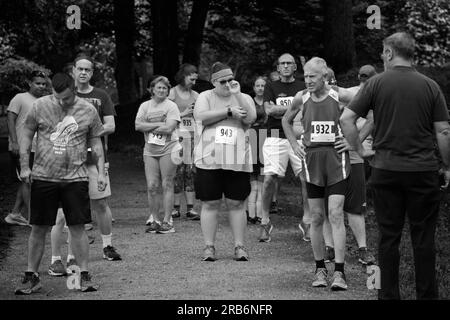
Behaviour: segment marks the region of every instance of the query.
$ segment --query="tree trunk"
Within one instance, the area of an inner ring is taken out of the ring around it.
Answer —
[[[199,67],[200,62],[201,48],[203,40],[203,33],[206,19],[209,8],[210,0],[193,0],[193,6],[192,11],[188,26],[187,34],[185,40],[184,50],[183,55],[183,62],[192,64]]]
[[[172,82],[173,78],[179,67],[178,31],[177,0],[153,0],[151,3],[151,11],[153,30],[152,29],[153,41],[153,57],[154,75],[164,75]]]
[[[331,0],[322,0],[322,4],[324,9],[324,22],[323,29],[324,37],[323,41],[324,45],[324,57],[328,65],[333,68],[336,73],[344,72],[355,66],[356,55],[355,52],[355,43],[353,33],[352,4],[352,0],[343,0],[339,1]]]
[[[133,62],[134,40],[135,25],[134,20],[134,0],[114,0],[114,19],[116,48],[117,64],[115,70],[115,77],[117,85],[119,101],[120,105],[125,105],[137,101],[137,94],[135,86]]]

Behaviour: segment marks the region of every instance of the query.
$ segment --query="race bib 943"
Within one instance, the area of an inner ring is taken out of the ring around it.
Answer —
[[[166,141],[167,136],[166,135],[158,134],[151,132],[149,135],[148,143],[150,144],[154,144],[164,146]]]
[[[215,143],[226,144],[235,145],[237,140],[237,132],[236,128],[227,126],[218,126],[220,127],[216,127],[215,142]]]
[[[311,124],[311,142],[335,142],[335,133],[333,129],[335,124],[334,121],[312,121]]]

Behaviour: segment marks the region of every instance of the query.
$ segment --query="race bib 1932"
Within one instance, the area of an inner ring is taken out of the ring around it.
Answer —
[[[154,144],[164,146],[166,141],[167,136],[162,134],[158,134],[151,132],[149,135],[148,143],[150,144]]]
[[[218,126],[220,127],[216,127],[215,142],[215,143],[226,144],[235,145],[237,140],[237,132],[236,128],[227,126]]]
[[[295,97],[278,97],[276,100],[276,104],[279,105],[283,106],[287,106],[291,105],[294,98]]]
[[[335,142],[335,137],[336,135],[333,129],[334,129],[335,122],[333,121],[312,121],[311,124],[311,142]]]
[[[186,130],[192,132],[194,131],[194,124],[195,126],[194,118],[192,117],[185,117],[181,119],[181,128],[185,129]]]

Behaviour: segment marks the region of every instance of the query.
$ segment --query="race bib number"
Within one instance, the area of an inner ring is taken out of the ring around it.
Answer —
[[[220,126],[216,128],[215,143],[226,144],[235,145],[237,140],[237,132],[236,128],[227,126]]]
[[[278,105],[285,106],[289,106],[291,105],[294,98],[295,97],[280,97],[276,99],[276,104]]]
[[[186,117],[181,119],[181,128],[182,128],[188,131],[193,132],[194,130],[194,123],[195,125],[194,118],[192,117]]]
[[[311,142],[335,142],[335,134],[333,129],[335,124],[334,121],[312,121],[311,124]]]
[[[151,132],[149,135],[148,143],[150,144],[154,144],[163,146],[165,145],[167,136],[165,135],[153,133]]]

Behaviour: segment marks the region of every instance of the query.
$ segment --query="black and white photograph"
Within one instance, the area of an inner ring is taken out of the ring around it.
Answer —
[[[450,300],[450,0],[99,0],[0,0],[0,302],[17,308],[32,301],[147,301],[145,309],[159,309],[168,319],[241,318],[281,319],[286,312],[299,315],[298,301],[317,302],[395,300]]]

